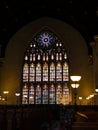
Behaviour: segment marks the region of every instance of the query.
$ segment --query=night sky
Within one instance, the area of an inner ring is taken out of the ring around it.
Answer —
[[[4,51],[7,44],[10,39],[15,33],[16,32],[24,26],[32,21],[44,16],[48,16],[51,17],[56,18],[65,22],[71,25],[77,29],[85,39],[87,43],[88,47],[89,46],[89,42],[93,41],[94,39],[93,40],[94,35],[98,35],[98,0],[51,0],[53,1],[49,0],[19,0],[0,0],[0,43],[2,46],[2,56],[4,56]]]

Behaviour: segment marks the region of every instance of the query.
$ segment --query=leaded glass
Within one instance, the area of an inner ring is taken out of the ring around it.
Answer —
[[[29,89],[29,104],[34,104],[34,86],[32,84]]]
[[[48,104],[48,89],[47,85],[45,85],[43,86],[42,97],[42,104]]]
[[[26,83],[23,87],[22,94],[22,103],[24,104],[28,104],[28,87]]]
[[[28,71],[29,67],[28,69],[28,65],[29,64],[25,63],[23,69],[23,82],[27,82],[28,80]]]
[[[55,88],[53,84],[50,86],[50,90],[49,101],[50,104],[55,104],[55,99],[56,101],[55,94]]]
[[[36,81],[41,81],[41,64],[39,62],[36,66]]]
[[[41,104],[41,89],[40,85],[37,85],[36,88],[36,104]]]
[[[55,64],[52,62],[50,66],[50,81],[55,81]]]
[[[29,46],[28,46],[24,56],[23,73],[23,78],[22,97],[22,104],[49,104],[59,104],[63,103],[65,104],[69,104],[69,85],[68,87],[69,81],[69,64],[67,55],[66,51],[63,46],[63,44],[60,40],[54,33],[47,29],[40,31],[35,37],[34,35],[33,39],[30,42]]]
[[[35,67],[33,63],[30,65],[30,81],[34,81],[35,79]]]
[[[63,81],[68,81],[69,79],[69,78],[68,65],[66,61],[63,66]]]
[[[58,64],[57,62],[56,69],[56,81],[62,81],[62,66],[60,62]]]
[[[62,90],[61,85],[58,85],[56,89],[56,102],[57,104],[61,104],[62,96]]]
[[[46,62],[43,66],[43,81],[48,81],[48,64]]]

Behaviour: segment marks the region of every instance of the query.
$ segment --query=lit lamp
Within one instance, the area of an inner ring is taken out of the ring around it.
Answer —
[[[5,96],[6,106],[7,104],[7,96],[9,92],[10,91],[3,91],[3,93]]]
[[[17,96],[17,102],[16,100],[18,106],[19,104],[19,99],[20,93],[15,93],[16,98]]]
[[[74,104],[76,107],[77,101],[76,103],[77,97],[77,91],[76,90],[79,86],[78,81],[80,81],[81,77],[82,76],[70,76],[71,80],[75,83],[71,84],[72,88],[74,88],[75,92],[74,90]]]
[[[96,89],[95,90],[98,94],[98,89]]]
[[[96,93],[97,93],[98,93],[98,88],[95,89]],[[98,98],[96,100],[98,105]],[[97,94],[97,95],[98,95],[98,94]]]
[[[80,102],[80,106],[81,104],[82,97],[79,97]]]

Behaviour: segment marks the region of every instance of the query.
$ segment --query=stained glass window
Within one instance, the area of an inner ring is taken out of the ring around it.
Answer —
[[[46,62],[43,66],[43,81],[48,81],[48,64]]]
[[[63,44],[57,36],[51,31],[47,29],[40,31],[36,36],[34,36],[30,42],[24,55],[23,70],[23,80],[22,85],[23,83],[22,90],[22,104],[60,104],[63,102],[65,105],[70,103],[69,102],[70,89],[68,85],[69,83],[69,64],[67,55],[66,51],[63,46]]]
[[[34,86],[32,84],[29,89],[29,104],[34,104]]]
[[[41,81],[41,66],[39,62],[36,66],[36,81]]]
[[[43,86],[42,97],[42,104],[48,104],[48,89],[47,85],[45,85]]]
[[[56,81],[62,81],[62,66],[60,62],[58,64],[57,62],[56,69]]]
[[[36,88],[36,104],[41,104],[41,89],[40,85],[37,85]]]
[[[27,82],[28,80],[28,70],[29,72],[28,68],[28,64],[26,63],[25,63],[23,69],[23,82]]]
[[[56,100],[55,95],[55,88],[53,84],[50,86],[50,90],[49,101],[50,104],[55,104],[55,98]]]
[[[63,66],[63,81],[68,81],[69,79],[69,78],[68,65],[66,61]]]
[[[28,87],[26,83],[23,87],[22,94],[22,103],[24,104],[28,104]]]
[[[34,81],[35,79],[35,67],[33,63],[30,65],[30,81]]]
[[[55,64],[52,62],[50,66],[50,81],[55,81]]]
[[[62,90],[61,85],[58,85],[56,89],[56,102],[57,104],[61,104],[62,96]]]

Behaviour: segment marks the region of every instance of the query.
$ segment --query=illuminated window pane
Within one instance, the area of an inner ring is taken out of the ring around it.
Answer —
[[[52,53],[51,58],[52,61],[54,59],[54,55]]]
[[[42,98],[43,96],[42,100],[42,104],[48,104],[48,89],[47,85],[44,85],[42,93]]]
[[[45,63],[43,66],[43,81],[48,81],[48,65]]]
[[[62,89],[60,85],[58,85],[56,89],[56,104],[61,104],[62,96]]]
[[[22,104],[28,104],[28,86],[26,84],[23,86],[22,95]]]
[[[59,56],[59,60],[62,60],[62,53],[60,53]]]
[[[35,101],[36,99],[36,104],[41,104],[41,89],[40,85],[37,85],[36,90],[36,96]]]
[[[52,86],[51,84],[50,89],[49,102],[49,104],[55,104],[55,88],[53,84]]]
[[[28,80],[28,70],[29,68],[27,63],[26,62],[23,68],[23,82],[27,82]]]
[[[30,61],[32,61],[32,54],[30,54]]]
[[[69,79],[69,78],[68,65],[66,61],[63,66],[63,81],[68,81]]]
[[[50,68],[50,81],[55,81],[55,64],[53,63],[51,63]]]
[[[35,61],[35,54],[33,54],[33,61]]]
[[[65,52],[64,57],[64,59],[67,59],[67,54]]]
[[[61,46],[62,46],[62,43],[58,44]]]
[[[65,105],[69,104],[69,89],[66,84],[63,88],[63,92],[64,104]]]
[[[38,56],[38,60],[40,60],[40,53]]]
[[[35,67],[33,63],[30,65],[30,81],[35,81]]]
[[[46,61],[48,61],[49,57],[48,58],[48,54],[46,54]]]
[[[31,85],[29,89],[29,104],[34,104],[34,87]]]
[[[23,87],[22,92],[22,103],[25,104],[48,104],[55,104],[55,103],[59,104],[63,101],[64,101],[64,104],[68,104],[69,102],[69,92],[67,84],[69,83],[69,69],[66,50],[64,48],[62,43],[58,37],[50,31],[46,29],[44,30],[43,30],[35,36],[33,38],[31,42],[30,40],[29,46],[28,46],[24,56],[23,67],[23,75],[22,80],[23,78],[22,84],[25,84],[26,82],[26,87]],[[64,100],[62,100],[61,102],[61,96],[63,96]],[[62,86],[66,83],[65,87]]]
[[[39,64],[37,64],[36,69],[36,81],[41,81],[41,65]]]
[[[59,55],[60,54],[56,53],[56,60],[59,60]]]
[[[43,55],[43,61],[45,61],[45,52]]]
[[[62,81],[62,68],[61,63],[57,63],[56,70],[56,81]]]
[[[28,56],[26,54],[25,58],[26,62],[28,60]]]

